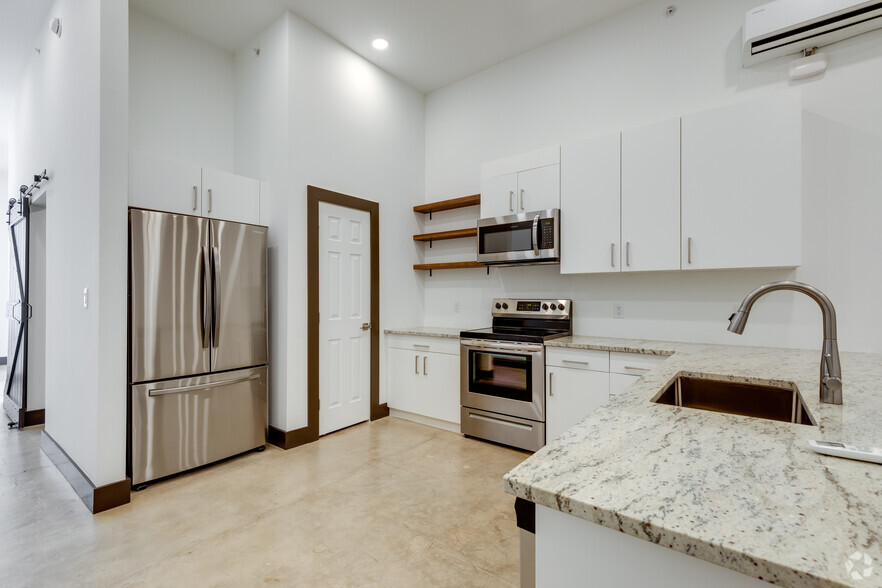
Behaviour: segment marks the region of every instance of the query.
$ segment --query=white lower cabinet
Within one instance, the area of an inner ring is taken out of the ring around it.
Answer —
[[[581,369],[547,366],[546,371],[546,442],[553,440],[593,411],[609,400],[609,373]]]
[[[391,409],[456,424],[460,423],[460,367],[459,342],[426,337],[402,337],[390,336],[387,348],[387,377],[388,405]]]
[[[667,359],[663,356],[634,353],[613,352],[565,348],[548,348],[546,352],[546,443],[550,442],[639,379],[641,375]]]

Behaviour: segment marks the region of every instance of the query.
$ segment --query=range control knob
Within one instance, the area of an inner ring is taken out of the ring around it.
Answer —
[[[507,310],[508,309],[508,305],[507,303],[503,303],[502,306],[502,308]]]
[[[564,304],[560,304],[559,303],[558,308],[560,311],[564,311],[565,310],[565,306]]]
[[[501,304],[497,302],[495,305],[496,310],[501,308]]]
[[[555,303],[552,303],[550,306],[550,307],[552,311],[556,310],[557,306]]]
[[[542,306],[543,310],[548,310],[549,307],[547,303],[543,303]]]

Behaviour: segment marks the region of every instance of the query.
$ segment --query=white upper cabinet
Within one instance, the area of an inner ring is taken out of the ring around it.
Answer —
[[[213,169],[203,168],[202,173],[203,206],[202,213],[206,217],[253,224],[259,224],[260,220],[260,181]]]
[[[508,158],[482,164],[481,218],[504,216],[560,207],[560,147],[552,147]]]
[[[561,186],[560,197],[561,219],[561,274],[616,272],[620,271],[621,181],[621,133],[607,135],[583,140],[561,147]]]
[[[622,132],[621,181],[621,238],[622,242],[621,261],[622,271],[651,271],[680,269],[680,119],[678,118]]]
[[[515,199],[518,189],[518,183],[517,172],[482,179],[481,192],[480,214],[481,218],[496,217],[516,214],[517,206]]]
[[[518,173],[518,213],[532,212],[560,207],[560,164],[551,165],[524,171]]]
[[[130,154],[128,202],[130,206],[142,208],[197,216],[201,214],[201,167],[133,150]]]
[[[802,151],[801,98],[796,92],[731,105],[682,117],[682,269],[708,269],[750,267],[792,267],[801,264],[801,163]]]

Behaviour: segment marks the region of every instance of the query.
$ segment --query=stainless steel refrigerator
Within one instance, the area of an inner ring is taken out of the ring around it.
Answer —
[[[176,214],[129,209],[129,283],[131,484],[138,485],[263,446],[267,440],[267,279],[266,247],[267,231],[265,227]]]

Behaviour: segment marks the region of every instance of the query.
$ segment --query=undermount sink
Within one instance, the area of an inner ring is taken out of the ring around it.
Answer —
[[[681,376],[676,378],[655,401],[657,403],[697,409],[807,425],[813,425],[812,420],[798,393],[790,388],[730,382],[726,381]]]

